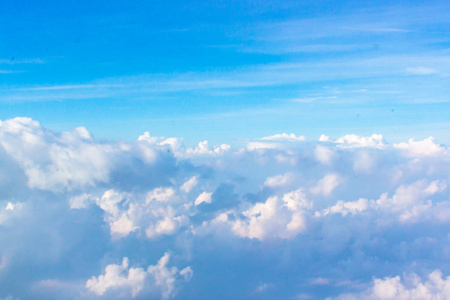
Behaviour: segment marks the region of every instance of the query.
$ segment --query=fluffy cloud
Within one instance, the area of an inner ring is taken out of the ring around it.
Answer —
[[[284,133],[280,134],[277,134],[261,138],[261,139],[254,140],[247,143],[247,149],[252,151],[259,149],[276,149],[285,148],[287,144],[292,143],[296,143],[301,142],[307,139],[303,136],[297,136],[292,133],[290,134]]]
[[[374,279],[371,287],[367,290],[358,295],[346,294],[335,299],[365,299],[369,300],[374,299],[382,300],[405,299],[413,300],[428,299],[447,299],[450,294],[450,276],[444,277],[440,270],[435,270],[428,275],[427,278],[422,278],[414,273],[404,275],[402,279],[400,276],[391,277],[387,277],[383,279]]]
[[[328,165],[330,165],[332,162],[333,154],[334,154],[332,150],[330,148],[322,146],[323,145],[317,145],[315,149],[314,154],[316,159],[323,164]]]
[[[166,252],[156,265],[149,265],[146,271],[142,268],[129,268],[129,260],[126,256],[123,260],[121,265],[111,264],[106,266],[104,274],[97,277],[94,276],[86,282],[86,288],[99,296],[102,296],[109,291],[122,292],[126,293],[128,290],[133,298],[137,296],[144,288],[151,290],[156,288],[160,290],[161,298],[169,298],[175,295],[177,282],[182,278],[187,281],[192,277],[193,273],[191,268],[187,267],[179,271],[177,267],[169,267],[170,254]]]
[[[304,141],[306,138],[303,136],[296,136],[295,134],[291,133],[292,134],[283,133],[281,134],[277,134],[261,138],[261,140],[274,141]]]
[[[81,188],[95,185],[96,182],[106,182],[111,168],[111,158],[119,149],[110,145],[103,145],[95,142],[85,128],[81,127],[61,134],[56,134],[40,127],[39,123],[28,118],[14,118],[16,119],[0,122],[0,142],[5,152],[21,165],[28,178],[28,187],[54,191],[77,187]]]
[[[310,189],[313,194],[320,194],[326,196],[330,196],[333,191],[342,181],[340,177],[336,174],[327,174],[322,179],[318,181],[317,185]]]
[[[270,177],[268,177],[264,183],[265,186],[272,187],[283,186],[288,184],[292,182],[293,178],[292,179],[293,175],[290,173],[285,173],[287,174],[278,175]]]
[[[196,148],[191,148],[187,149],[186,153],[189,155],[206,155],[204,154],[215,155],[222,154],[230,150],[230,146],[226,144],[223,144],[219,146],[216,146],[211,149],[209,145],[208,141],[204,140],[206,141],[200,142]]]
[[[359,213],[367,209],[368,207],[368,200],[366,199],[361,198],[360,200],[354,201],[345,202],[341,200],[339,201],[333,206],[324,210],[322,214],[323,215],[325,216],[329,214],[334,214],[339,213],[345,216],[350,213],[353,214]],[[315,216],[320,216],[321,214],[317,212]]]
[[[381,149],[385,147],[385,145],[383,141],[383,136],[378,134],[373,134],[372,136],[368,137],[364,137],[353,134],[349,134],[335,140],[334,143],[337,143],[340,148],[363,148],[367,147],[372,148],[381,148]]]
[[[187,193],[191,192],[194,187],[198,184],[198,176],[194,176],[185,182],[183,184],[180,188],[180,191]]]
[[[246,210],[242,212],[243,218],[238,219],[232,223],[232,229],[235,234],[242,237],[246,237],[251,239],[255,238],[261,240],[276,238],[290,238],[303,231],[306,227],[306,222],[303,209],[311,207],[306,197],[302,188],[283,195],[282,200],[277,197],[270,197],[263,203],[257,203]]]
[[[211,147],[204,141],[194,148],[186,148],[179,138],[154,137],[146,132],[134,142],[100,142],[82,127],[65,132],[55,132],[26,117],[0,122],[0,241],[3,246],[0,252],[0,297],[31,299],[162,298],[279,298],[376,297],[378,291],[394,291],[391,298],[426,291],[424,295],[439,298],[438,287],[449,281],[442,275],[418,280],[413,285],[408,278],[398,279],[391,274],[418,273],[439,268],[448,275],[450,207],[449,181],[450,155],[448,149],[431,138],[390,144],[379,135],[364,137],[351,135],[335,138],[322,136],[317,142],[303,142],[304,138],[288,133],[249,141],[241,150],[224,145]],[[193,266],[179,269],[169,262],[170,257],[176,266]]]
[[[445,148],[441,146],[435,142],[433,137],[428,138],[421,141],[414,141],[414,139],[410,139],[407,143],[402,143],[394,144],[394,147],[403,150],[408,156],[417,157],[430,156],[437,155],[445,151]]]
[[[195,203],[196,206],[201,204],[202,203],[211,203],[212,199],[211,200],[212,193],[204,192],[203,192],[196,198]]]

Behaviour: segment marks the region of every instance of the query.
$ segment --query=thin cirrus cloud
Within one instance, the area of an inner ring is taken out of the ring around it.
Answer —
[[[0,252],[3,287],[1,297],[26,298],[134,299],[161,298],[218,298],[303,297],[340,299],[373,298],[388,299],[409,295],[411,299],[420,299],[419,290],[433,297],[446,294],[449,270],[445,261],[448,238],[449,212],[447,167],[450,163],[449,150],[431,138],[390,144],[380,135],[365,137],[350,134],[339,138],[323,137],[316,141],[306,140],[302,135],[279,133],[257,141],[276,143],[279,147],[239,148],[201,143],[203,150],[186,147],[181,139],[154,137],[147,132],[134,142],[98,141],[83,127],[61,132],[50,131],[30,118],[16,118],[0,122],[0,192],[0,228],[3,247]]]

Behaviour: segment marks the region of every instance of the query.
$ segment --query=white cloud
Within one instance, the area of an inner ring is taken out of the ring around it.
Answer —
[[[267,142],[257,141],[252,141],[247,143],[247,149],[250,151],[252,151],[260,149],[276,149],[281,147],[280,144],[276,143]]]
[[[24,204],[20,202],[13,203],[11,202],[7,202],[5,206],[0,207],[0,225],[3,225],[11,218],[19,216],[22,212]],[[0,262],[0,270],[1,268],[2,262],[1,264]]]
[[[331,141],[331,138],[330,137],[323,134],[319,137],[319,141],[322,142],[327,142]]]
[[[433,137],[428,138],[421,141],[414,141],[414,139],[410,139],[407,143],[402,143],[394,144],[394,147],[404,151],[406,155],[413,157],[420,157],[437,155],[445,151],[444,147],[441,146],[435,142]]]
[[[137,206],[133,204],[130,205],[128,210],[123,210],[120,204],[127,200],[127,194],[119,193],[113,190],[108,190],[103,194],[101,198],[96,199],[98,205],[101,209],[105,211],[104,219],[110,226],[111,234],[116,238],[124,237],[125,236],[139,228],[139,226],[136,226],[133,221],[133,213]]]
[[[147,203],[153,201],[153,200],[161,202],[166,202],[171,200],[175,197],[175,193],[176,194],[174,189],[170,187],[168,188],[164,188],[160,187],[148,192],[147,197],[146,199]]]
[[[354,134],[348,134],[334,141],[334,142],[338,144],[338,147],[343,148],[366,148],[364,147],[373,148],[377,148],[382,149],[386,147],[383,141],[383,136],[379,134],[373,134],[372,136],[368,137],[359,136]]]
[[[86,288],[99,296],[103,295],[109,291],[120,291],[127,290],[131,291],[131,297],[136,297],[146,287],[148,290],[148,285],[153,284],[155,288],[160,289],[162,298],[170,298],[176,294],[176,284],[181,276],[187,281],[193,276],[193,272],[191,268],[187,267],[179,272],[177,267],[169,267],[170,254],[166,252],[156,265],[151,265],[145,270],[142,268],[129,268],[129,260],[126,256],[123,260],[121,265],[111,264],[106,266],[104,274],[97,277],[93,277],[86,282]]]
[[[284,194],[282,199],[285,204],[284,204],[288,209],[292,211],[296,211],[303,208],[309,208],[311,207],[311,203],[307,200],[306,195],[303,188],[300,188],[296,190],[289,193]]]
[[[177,267],[167,267],[170,260],[170,253],[165,253],[163,257],[159,260],[157,264],[153,266],[149,266],[147,270],[148,274],[154,277],[155,285],[161,289],[163,298],[168,298],[176,294],[176,288],[175,284],[180,274],[185,280],[190,280],[193,274],[192,268],[187,267],[180,271],[179,272]]]
[[[262,149],[280,149],[284,148],[291,143],[295,144],[306,140],[305,136],[297,136],[294,134],[280,133],[282,134],[277,134],[250,141],[247,144],[247,149],[251,151]]]
[[[318,181],[317,185],[311,188],[311,193],[319,195],[330,196],[334,189],[341,184],[342,180],[341,177],[336,174],[328,174],[320,180]]]
[[[195,202],[196,207],[202,203],[211,203],[212,200],[211,195],[212,197],[212,193],[203,191],[196,199]]]
[[[189,155],[203,155],[207,154],[212,155],[217,155],[222,154],[230,150],[231,148],[229,145],[225,144],[221,144],[220,146],[216,146],[211,149],[209,145],[208,141],[204,140],[206,141],[200,142],[196,148],[190,148],[185,151]]]
[[[316,213],[317,216],[321,216],[319,215],[325,216],[329,214],[334,214],[339,213],[345,216],[350,213],[353,214],[359,213],[365,210],[369,207],[369,202],[367,199],[361,198],[359,200],[351,202],[345,202],[341,200],[336,203],[337,204],[333,206],[324,210],[321,214],[317,212]]]
[[[366,289],[373,273],[382,278],[405,268],[414,272],[440,267],[450,245],[446,226],[450,224],[449,177],[450,162],[448,148],[431,139],[389,145],[380,135],[368,137],[344,136],[340,142],[327,138],[305,144],[287,136],[253,141],[267,144],[270,150],[229,149],[227,155],[219,155],[225,148],[198,147],[199,154],[190,153],[182,146],[173,146],[179,141],[145,135],[135,142],[99,142],[83,127],[60,133],[45,129],[33,120],[24,118],[5,121],[0,124],[0,239],[0,286],[5,287],[3,296],[10,294],[21,298],[71,299],[114,298],[150,298],[173,297],[178,290],[182,299],[192,297],[194,291],[204,291],[194,296],[216,298],[215,291],[202,289],[212,285],[208,279],[215,279],[220,290],[222,280],[231,280],[221,272],[212,273],[210,266],[227,266],[229,272],[242,276],[242,270],[252,269],[252,258],[261,263],[248,281],[223,295],[229,298],[245,292],[254,293],[258,283],[270,282],[271,289],[263,292],[283,291],[282,297],[289,298],[304,292],[298,285],[283,285],[285,274],[304,279],[305,285],[320,285],[326,296]],[[169,250],[176,252],[176,260],[190,260],[202,279],[193,289],[179,290],[180,283],[192,277],[192,268],[188,267],[174,272],[166,256],[149,270],[143,267],[153,254]],[[86,291],[86,274],[98,274],[97,263],[125,256],[136,263],[131,268],[128,262],[113,264],[91,280]],[[402,283],[408,291],[412,290],[406,279]],[[19,273],[25,275],[13,282]]]
[[[291,238],[304,231],[306,227],[306,221],[304,215],[304,210],[312,207],[305,195],[304,191],[301,188],[297,190],[283,195],[281,202],[278,197],[269,197],[264,203],[257,203],[241,213],[244,218],[231,222],[233,231],[236,235],[253,239],[254,238],[261,240],[276,238],[282,238],[284,239]]]
[[[280,133],[282,134],[277,134],[261,138],[261,140],[270,141],[291,141],[295,142],[300,141],[304,141],[307,139],[303,136],[297,136],[294,134],[293,133],[289,134],[285,133]]]
[[[178,138],[176,138],[170,137],[172,138],[157,137],[151,136],[149,132],[144,132],[144,134],[138,137],[138,141],[152,145],[163,146],[167,145],[168,146],[174,151],[179,152],[177,151],[182,151],[183,145],[182,139]]]
[[[384,300],[405,299],[412,300],[435,299],[447,299],[450,294],[450,277],[444,277],[440,270],[436,270],[428,275],[426,279],[421,277],[414,273],[405,275],[401,279],[400,276],[391,277],[387,277],[383,279],[374,279],[371,287],[367,290],[359,294],[353,294],[341,295],[335,299],[350,299]]]
[[[425,180],[420,180],[408,185],[402,185],[397,188],[394,195],[390,199],[386,193],[381,195],[380,199],[376,201],[377,205],[384,208],[389,208],[398,211],[403,211],[416,205],[427,199],[426,197],[445,190],[447,186],[445,182],[435,181],[429,183]]]
[[[92,202],[96,202],[99,200],[98,199],[89,194],[85,193],[79,195],[71,197],[69,200],[70,206],[73,209],[77,209],[86,208],[89,203]]]
[[[130,289],[132,297],[134,297],[143,289],[145,281],[147,274],[142,268],[129,268],[129,260],[126,256],[123,260],[121,265],[111,264],[105,267],[105,274],[97,277],[93,277],[86,282],[86,288],[87,288],[99,296],[103,295],[107,291],[111,289],[124,289],[122,288]]]
[[[331,165],[333,160],[334,152],[329,148],[324,146],[318,145],[316,145],[314,153],[316,160],[325,165]]]
[[[71,189],[78,187],[94,186],[98,182],[106,182],[111,169],[111,156],[119,150],[113,146],[94,142],[86,129],[79,127],[70,132],[64,132],[60,134],[55,134],[42,128],[38,122],[28,118],[17,118],[0,122],[0,144],[5,150],[10,155],[21,165],[28,177],[28,185],[32,188],[38,188],[44,190],[59,191],[63,189]]]
[[[409,74],[418,75],[428,75],[436,73],[436,70],[434,69],[423,67],[410,67],[412,68],[407,68],[406,70]]]
[[[368,152],[366,151],[362,151],[358,153],[357,153],[354,160],[353,169],[357,172],[370,173],[372,170],[376,165],[376,161],[375,157]]]
[[[198,182],[199,182],[198,177],[199,176],[194,176],[190,178],[190,179],[183,183],[184,184],[180,187],[180,191],[184,192],[185,193],[190,193],[195,186],[197,186]]]
[[[285,173],[285,174],[273,176],[274,177],[268,177],[264,183],[264,185],[272,188],[276,187],[283,186],[290,184],[293,180],[293,174],[291,173]]]
[[[401,185],[396,189],[394,194],[390,198],[388,193],[381,194],[380,198],[376,200],[369,200],[362,198],[356,201],[344,201],[340,200],[333,206],[327,208],[320,212],[315,213],[316,216],[324,216],[339,213],[345,216],[348,214],[358,214],[364,211],[369,210],[377,211],[381,210],[386,214],[392,214],[402,222],[416,222],[424,219],[423,217],[434,219],[441,219],[446,222],[446,218],[437,217],[440,213],[436,206],[433,206],[432,201],[428,200],[428,197],[442,192],[447,188],[447,184],[442,181],[437,181],[429,182],[426,180],[420,180],[408,185]],[[428,212],[432,215],[427,215]]]
[[[182,215],[180,216],[176,216],[174,211],[170,206],[162,216],[163,218],[158,221],[154,224],[150,225],[146,230],[146,236],[150,238],[155,237],[159,235],[171,235],[177,232],[177,230],[188,223],[188,218]],[[161,209],[160,212],[161,214]]]

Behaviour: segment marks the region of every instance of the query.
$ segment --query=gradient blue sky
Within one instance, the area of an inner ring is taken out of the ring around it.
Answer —
[[[367,135],[378,132],[393,142],[413,138],[425,138],[432,135],[441,143],[449,144],[450,36],[450,4],[446,1],[389,1],[389,5],[376,1],[68,1],[1,1],[0,9],[0,120],[20,116],[30,117],[55,130],[64,130],[83,125],[98,138],[133,140],[145,130],[156,136],[182,136],[188,146],[206,138],[213,143],[239,144],[247,138],[256,138],[282,132],[291,132],[315,139],[322,133],[336,137],[348,133]]]
[[[0,1],[0,300],[50,299],[319,299],[338,300],[447,299],[450,291],[450,146],[450,58],[450,1],[345,1],[89,1]]]

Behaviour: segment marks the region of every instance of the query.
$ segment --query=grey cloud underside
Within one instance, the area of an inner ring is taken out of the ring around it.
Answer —
[[[0,122],[0,299],[154,299],[164,298],[229,299],[318,298],[361,299],[443,299],[449,294],[450,220],[449,183],[450,151],[431,138],[420,141],[411,140],[397,144],[388,144],[380,134],[364,137],[349,135],[335,139],[323,136],[317,141],[309,141],[301,136],[283,133],[249,141],[246,148],[234,149],[227,145],[209,145],[206,140],[193,148],[186,148],[181,139],[154,137],[145,132],[135,143],[97,142],[83,126],[68,132],[54,132],[27,118],[17,118]]]

